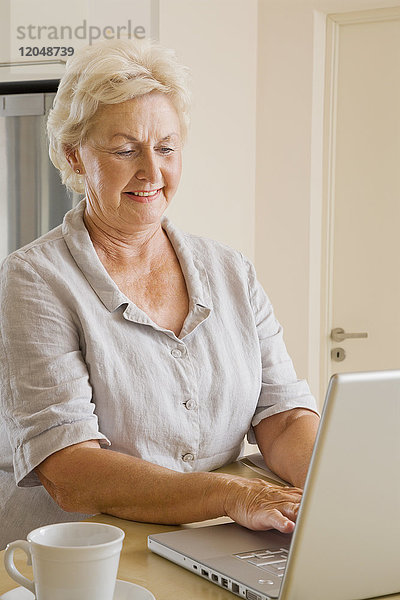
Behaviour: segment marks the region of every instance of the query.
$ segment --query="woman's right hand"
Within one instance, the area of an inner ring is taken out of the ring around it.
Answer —
[[[261,530],[276,529],[284,533],[291,533],[294,529],[302,495],[302,489],[272,484],[259,478],[247,479],[240,477],[231,477],[227,482],[225,490],[226,495],[225,502],[225,514],[236,522],[252,530]]]
[[[105,513],[129,520],[168,524],[178,524],[202,521],[226,515],[247,528],[257,530],[277,529],[285,534],[293,531],[303,490],[271,484],[261,479],[246,479],[242,477],[223,473],[198,472],[190,473],[177,472],[119,452],[102,449],[96,439],[67,447],[50,455],[35,469],[41,481],[48,492],[64,511],[90,514]]]

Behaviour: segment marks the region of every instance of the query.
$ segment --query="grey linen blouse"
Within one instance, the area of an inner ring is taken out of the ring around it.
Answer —
[[[268,416],[296,407],[317,409],[306,382],[298,380],[282,339],[282,329],[249,261],[238,252],[219,243],[179,231],[164,217],[162,223],[180,262],[190,298],[189,312],[179,336],[155,323],[120,291],[99,260],[83,221],[85,203],[83,199],[79,205],[66,214],[62,225],[6,258],[0,271],[1,329],[0,356],[1,413],[0,434],[0,548],[16,537],[24,537],[32,529],[47,523],[81,519],[83,515],[63,512],[44,490],[34,470],[46,457],[63,448],[86,440],[97,439],[106,447],[182,472],[205,471],[217,468],[238,458],[246,433],[251,444],[256,442],[251,428]]]

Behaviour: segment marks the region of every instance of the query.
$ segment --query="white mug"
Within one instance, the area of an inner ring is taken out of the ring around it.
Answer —
[[[7,546],[4,557],[6,571],[17,582],[32,592],[38,600],[112,600],[113,598],[121,549],[125,533],[117,527],[105,524],[85,522],[55,524],[41,527],[30,532],[25,540],[17,540]],[[16,547],[22,549],[27,555],[29,564],[33,565],[34,581],[27,579],[16,569],[13,558]]]

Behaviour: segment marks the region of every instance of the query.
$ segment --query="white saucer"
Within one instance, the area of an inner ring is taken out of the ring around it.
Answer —
[[[154,596],[150,591],[143,587],[132,583],[120,580],[117,580],[113,600],[155,600]],[[0,596],[0,600],[35,600],[35,596],[30,591],[23,587],[18,587]]]

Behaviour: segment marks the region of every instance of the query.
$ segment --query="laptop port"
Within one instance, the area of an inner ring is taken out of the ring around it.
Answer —
[[[211,576],[212,580],[212,581],[217,582],[218,582],[218,575],[217,575],[213,573]]]
[[[203,569],[201,569],[201,575],[206,576],[204,577],[209,577],[209,572]]]
[[[247,590],[246,592],[246,596],[247,600],[262,600],[260,596],[252,591],[251,590]]]
[[[228,588],[228,580],[224,578],[221,578],[221,583],[223,587]]]
[[[233,582],[232,583],[232,592],[237,593],[239,593],[240,589],[239,590],[239,585]]]

